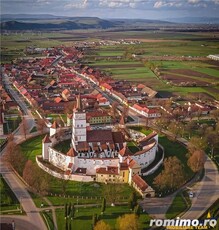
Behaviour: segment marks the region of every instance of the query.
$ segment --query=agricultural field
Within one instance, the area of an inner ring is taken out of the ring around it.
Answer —
[[[195,95],[193,97],[205,95],[209,97],[219,98],[219,62],[212,61],[206,57],[210,54],[215,54],[219,53],[219,47],[218,43],[219,37],[219,32],[205,33],[155,31],[120,31],[76,30],[74,31],[52,32],[40,33],[42,32],[28,33],[21,33],[3,34],[1,40],[2,47],[1,50],[1,62],[4,63],[18,57],[25,56],[25,48],[29,46],[42,47],[50,47],[62,45],[69,46],[76,44],[84,47],[85,57],[84,55],[83,63],[94,67],[106,72],[109,75],[115,79],[137,82],[141,82],[164,94],[169,93],[173,96],[180,96],[185,97]],[[120,40],[127,41],[127,45],[123,42],[111,45],[103,43],[104,39],[114,41]],[[93,42],[101,41],[102,45]],[[157,67],[159,75],[155,70]]]
[[[115,79],[132,81],[137,82],[142,82],[158,91],[165,92],[169,92],[175,95],[186,96],[188,93],[204,95],[211,97],[219,98],[219,62],[213,61],[206,57],[210,54],[215,54],[219,53],[219,47],[217,41],[219,35],[215,34],[216,38],[212,38],[208,33],[199,34],[183,33],[154,33],[138,32],[135,34],[131,32],[123,32],[129,38],[126,40],[136,39],[142,43],[138,44],[124,45],[102,46],[89,49],[88,55],[84,58],[86,63],[103,71]],[[117,32],[113,35],[117,38],[121,36],[121,32]]]

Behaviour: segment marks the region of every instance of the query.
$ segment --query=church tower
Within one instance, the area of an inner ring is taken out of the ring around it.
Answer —
[[[72,144],[74,149],[75,149],[79,142],[83,142],[87,140],[86,135],[86,114],[84,110],[83,112],[82,101],[81,103],[81,98],[80,93],[79,96],[77,98],[77,102],[76,107],[73,111],[73,115],[72,130]]]

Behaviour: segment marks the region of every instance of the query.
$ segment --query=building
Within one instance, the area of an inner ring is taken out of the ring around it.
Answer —
[[[110,115],[107,113],[103,111],[96,111],[94,112],[88,112],[86,116],[87,117],[87,121],[90,125],[101,124],[107,124],[111,123],[112,120]]]
[[[64,171],[68,178],[73,178],[74,180],[93,181],[108,183],[128,183],[136,187],[137,190],[143,189],[137,182],[133,182],[134,175],[141,175],[141,170],[149,165],[155,158],[158,147],[158,136],[155,132],[148,136],[139,140],[139,151],[133,154],[128,148],[122,132],[110,130],[92,130],[90,126],[87,122],[87,114],[83,109],[80,94],[77,99],[76,107],[73,112],[72,121],[72,131],[70,130],[63,131],[62,140],[71,137],[71,146],[67,154],[63,154],[52,147],[59,141],[56,134],[58,129],[62,129],[54,122],[50,129],[50,137],[47,136],[43,139],[42,146],[43,159],[49,161],[51,164]],[[149,192],[149,186],[144,191],[142,190],[142,196]]]

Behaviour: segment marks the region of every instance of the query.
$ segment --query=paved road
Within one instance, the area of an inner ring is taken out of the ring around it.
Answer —
[[[194,198],[192,198],[192,205],[190,209],[181,217],[184,219],[194,219],[200,217],[208,207],[216,201],[219,197],[219,176],[217,168],[214,163],[209,159],[211,158],[207,158],[207,160],[205,164],[205,175],[201,182],[196,183],[192,188],[192,190],[194,193]]]

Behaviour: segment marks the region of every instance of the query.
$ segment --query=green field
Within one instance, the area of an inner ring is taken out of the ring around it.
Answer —
[[[125,214],[129,214],[131,213],[127,206],[117,206],[113,207],[107,206],[105,212],[102,216],[100,207],[98,208],[83,207],[78,209],[78,213],[76,210],[75,214],[75,218],[72,221],[72,226],[76,229],[78,230],[91,229],[92,224],[92,220],[93,214],[97,214],[99,217],[99,219],[104,221],[110,225],[114,230],[116,226],[116,221],[118,217]],[[59,230],[65,230],[65,226],[64,209],[58,209],[56,211],[58,227]],[[149,221],[150,219],[148,215],[144,213],[143,212],[140,216],[139,220],[140,226],[139,230],[148,229],[149,225]]]
[[[183,195],[181,192],[177,194],[173,200],[172,204],[171,205],[167,211],[166,216],[167,219],[171,219],[176,217],[181,213],[187,209],[187,205],[183,197]]]
[[[18,199],[16,197],[13,192],[10,188],[6,182],[3,178],[1,174],[0,176],[0,191],[1,197],[0,202],[0,210],[1,214],[6,213],[4,214],[8,214],[7,210],[12,213],[17,212],[20,207]]]

